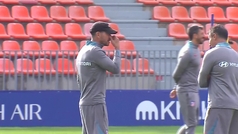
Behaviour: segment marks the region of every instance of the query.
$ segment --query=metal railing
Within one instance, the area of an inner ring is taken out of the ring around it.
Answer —
[[[77,83],[77,74],[75,70],[75,59],[78,52],[74,51],[0,51],[0,90],[79,90]],[[147,51],[143,50],[141,51],[121,51],[122,55],[121,73],[114,75],[107,72],[107,89],[171,89],[174,83],[171,76],[173,70],[176,64],[176,59],[178,51],[166,50],[153,50]],[[113,51],[107,51],[106,54],[111,58],[113,58]]]

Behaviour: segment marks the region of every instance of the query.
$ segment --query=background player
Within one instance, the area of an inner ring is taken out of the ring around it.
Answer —
[[[110,35],[118,33],[109,27],[108,23],[100,22],[95,22],[90,31],[92,37],[92,41],[87,41],[84,47],[80,51],[77,57],[76,62],[77,69],[78,73],[78,83],[81,90],[80,103],[79,102],[80,107],[80,111],[82,123],[83,134],[108,134],[108,119],[107,110],[105,102],[106,82],[106,70],[115,74],[120,72],[120,66],[121,58],[119,49],[119,38]],[[102,49],[103,46],[109,46],[110,40],[115,49],[113,61],[108,57]]]
[[[201,58],[199,48],[198,50],[199,45],[203,43],[204,39],[204,32],[203,27],[201,27],[196,25],[192,26],[188,29],[188,31],[189,41],[183,46],[179,53],[178,58],[178,62],[173,73],[173,77],[176,84],[175,88],[171,91],[170,96],[171,98],[175,98],[177,92],[179,102],[181,107],[181,113],[182,113],[185,124],[185,125],[180,128],[177,133],[180,134],[194,134],[195,130],[195,126],[196,127],[198,123],[199,111],[199,103],[198,84],[197,79],[199,71],[200,65],[200,60]]]
[[[201,68],[198,79],[200,87],[204,88],[208,87],[208,103],[207,114],[205,119],[204,128],[204,134],[238,134],[238,56],[237,52],[233,50],[227,42],[228,35],[228,31],[221,25],[217,25],[212,28],[209,33],[209,42],[212,48],[206,52],[203,59]]]

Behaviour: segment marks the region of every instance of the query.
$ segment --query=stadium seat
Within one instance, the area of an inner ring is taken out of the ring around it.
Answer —
[[[48,74],[46,75],[54,74],[52,75],[56,74],[56,72],[53,67],[51,63],[50,59],[44,58],[39,58],[35,60],[35,62],[34,66],[36,71],[41,73],[42,74]]]
[[[87,36],[83,34],[83,33],[82,29],[80,25],[76,23],[69,23],[65,24],[65,34],[69,37],[73,39],[81,40],[86,39],[87,39]]]
[[[7,27],[7,31],[10,36],[16,39],[28,39],[29,37],[30,36],[26,35],[26,33],[22,24],[18,23],[8,23]]]
[[[175,3],[176,1],[178,5],[182,5],[187,6],[195,5],[195,2],[192,0],[175,0]]]
[[[230,0],[228,1],[232,3],[232,5],[236,5],[237,7],[238,3],[238,0]]]
[[[122,56],[128,56],[128,58],[131,57],[136,57],[137,53],[133,42],[128,40],[123,40],[121,41],[120,42],[120,48]]]
[[[0,38],[2,39],[6,39],[10,38],[10,37],[7,33],[4,25],[0,23]]]
[[[231,45],[231,46],[234,50],[238,52],[238,45],[235,41],[231,41],[234,43],[232,44]]]
[[[176,2],[173,0],[157,0],[160,5],[176,5]]]
[[[11,56],[12,57],[16,56],[19,57],[24,55],[21,50],[19,43],[16,41],[10,40],[7,40],[3,41],[2,45],[2,49],[7,56]]]
[[[186,8],[182,6],[173,6],[172,9],[172,19],[173,17],[176,21],[183,22],[193,22],[193,19],[189,17],[188,12]]]
[[[54,19],[50,18],[47,10],[45,6],[32,6],[31,9],[31,17],[35,20],[39,22],[52,22],[53,20]]]
[[[59,58],[58,60],[54,62],[54,69],[57,70],[58,73],[61,74],[67,75],[67,74],[71,75],[76,74],[76,72],[73,65],[72,61],[68,60],[70,59],[63,58]]]
[[[67,12],[65,7],[61,6],[57,6],[59,5],[55,6],[51,6],[50,9],[50,14],[51,18],[52,18],[58,22],[69,22],[72,20],[67,16]]]
[[[116,31],[117,31],[117,32],[116,36],[120,39],[125,39],[125,36],[124,35],[120,33],[120,30],[117,24],[115,23],[109,23],[109,26]]]
[[[137,2],[142,3],[145,5],[158,5],[159,4],[158,0],[137,0]]]
[[[0,22],[13,22],[14,20],[11,16],[9,9],[5,6],[0,6]]]
[[[226,17],[232,22],[238,22],[238,7],[227,7],[226,10]]]
[[[62,26],[58,23],[47,23],[46,26],[46,33],[50,38],[55,39],[67,39],[67,35],[64,34]]]
[[[27,8],[28,7],[17,5],[16,5],[12,7],[11,14],[12,12],[12,17],[16,20],[20,22],[32,22],[33,20],[34,19],[30,17],[29,12]]]
[[[220,7],[208,7],[208,17],[211,17],[212,14],[214,14],[214,21],[217,22],[230,22],[228,21],[230,20],[225,17],[223,9]]]
[[[212,6],[213,4],[214,3],[209,0],[192,0],[194,1],[196,5],[203,6]]]
[[[68,10],[70,10],[68,12],[70,13],[68,13],[70,18],[75,21],[78,22],[90,22],[90,20],[86,15],[84,8],[81,6],[70,6]]]
[[[110,42],[109,46],[105,46],[102,48],[106,53],[109,57],[113,57],[114,56],[114,52],[115,48],[114,47]]]
[[[225,24],[225,28],[226,28],[229,34],[229,36],[232,40],[233,39],[237,40],[238,38],[238,24],[232,23],[228,23],[230,24]]]
[[[207,39],[208,37],[208,35],[211,28],[211,23],[209,23],[205,25],[205,31],[206,35],[205,35]],[[217,25],[217,23],[213,24],[216,25]]]
[[[19,0],[19,4],[24,5],[25,5],[29,4],[34,5],[38,4],[37,0]]]
[[[120,73],[124,75],[127,74],[134,74],[132,75],[136,74],[136,72],[132,67],[131,63],[128,59],[124,58],[121,58],[121,69]]]
[[[37,0],[38,3],[43,4],[56,4],[56,1],[54,0]]]
[[[100,6],[89,6],[88,9],[88,16],[91,20],[96,21],[103,21],[107,22],[111,20],[107,17],[106,16],[102,7]]]
[[[17,0],[0,0],[0,3],[6,4],[6,5],[10,4],[14,5],[19,4],[19,1]]]
[[[202,24],[198,23],[190,23],[186,26],[188,27],[192,27],[190,26],[197,25],[203,27],[204,27]],[[204,30],[205,30],[205,29],[204,28]]]
[[[58,43],[55,41],[50,40],[47,40],[43,41],[41,45],[42,49],[42,50],[47,56],[52,57],[56,57],[56,56],[60,57],[62,56],[62,52],[60,51]]]
[[[231,6],[233,4],[227,0],[211,0],[211,3],[212,1],[214,5],[221,6]]]
[[[64,40],[66,41],[61,41],[60,45],[60,49],[64,55],[69,55],[70,57],[74,57],[78,54],[78,50],[79,50],[77,45],[74,41]]]
[[[85,45],[87,40],[84,40],[80,42],[79,46],[80,50],[81,50],[84,45]]]
[[[38,74],[37,70],[34,69],[34,66],[32,60],[25,58],[19,58],[21,59],[17,59],[16,68],[17,72],[25,75],[31,75]]]
[[[44,55],[44,54],[41,50],[39,43],[36,41],[24,41],[23,44],[22,48],[23,48],[24,53],[26,56],[35,57],[43,57]]]
[[[206,9],[204,7],[200,6],[192,6],[190,9],[190,15],[193,20],[197,22],[210,22],[211,20],[212,19],[208,18],[206,11]]]
[[[48,37],[45,33],[43,26],[39,23],[28,23],[26,29],[27,33],[29,36],[30,37],[34,39],[48,39]]]
[[[204,52],[210,49],[209,41],[207,40],[203,42],[205,43],[202,44],[202,49]]]
[[[94,3],[93,0],[75,0],[76,3],[80,5],[85,4],[90,5]]]
[[[169,9],[165,6],[155,6],[153,9],[152,15],[153,14],[152,16],[154,20],[159,20],[161,22],[174,22],[174,19],[171,17]]]
[[[186,31],[184,25],[180,23],[170,23],[168,27],[168,35],[171,37],[173,37],[177,39],[188,39],[188,34],[187,36]]]
[[[133,60],[133,64],[134,70],[138,70],[139,74],[144,74],[148,75],[149,74],[154,74],[154,70],[150,68],[149,60],[144,58],[137,58]]]
[[[55,0],[56,2],[63,5],[66,4],[75,4],[75,1],[73,0]]]
[[[89,39],[91,37],[90,30],[93,24],[94,23],[88,23],[84,24],[84,33]]]
[[[4,74],[13,75],[15,74],[15,70],[13,62],[9,59],[7,58],[0,58],[0,74]]]

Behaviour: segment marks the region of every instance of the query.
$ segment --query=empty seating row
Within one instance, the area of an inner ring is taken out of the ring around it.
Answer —
[[[75,74],[76,72],[75,68],[75,64],[70,60],[66,58],[58,58],[58,59],[54,61],[53,66],[50,59],[44,58],[39,58],[37,59],[33,62],[32,60],[25,58],[21,58],[16,60],[16,67],[14,67],[14,63],[9,59],[5,58],[0,58],[0,74],[14,74],[18,73],[29,74],[33,75],[34,74],[42,74],[53,75],[57,73],[62,74]],[[121,60],[121,74],[136,74],[136,68],[140,74],[153,74],[154,72],[150,67],[148,59],[142,58],[134,59],[133,62],[133,67],[131,64],[130,60],[123,58]],[[106,73],[110,74],[109,72]]]
[[[81,40],[86,39],[91,37],[90,30],[91,26],[92,28],[93,23],[86,23],[84,26],[84,34],[80,25],[76,23],[67,23],[66,22],[64,30],[63,27],[58,23],[47,23],[45,27],[45,29],[42,24],[38,23],[28,23],[26,26],[26,30],[25,30],[23,25],[19,23],[8,23],[7,26],[7,31],[4,26],[4,25],[0,23],[0,38],[5,39],[13,38],[16,39],[30,39],[28,38],[37,39],[68,39],[66,38]],[[110,23],[110,26],[115,30],[119,32],[115,35],[119,37],[118,38],[122,39],[126,38],[120,32],[119,27],[114,23]]]
[[[238,16],[237,11],[238,13],[238,7],[227,7],[226,10],[226,15],[221,7],[208,7],[207,10],[203,7],[201,6],[194,6],[190,7],[189,14],[187,10],[184,6],[173,6],[171,10],[171,15],[169,9],[165,6],[157,6],[153,8],[153,19],[158,20],[162,22],[176,22],[174,21],[181,22],[210,22],[211,20],[211,15],[214,14],[214,18],[215,22],[238,22]]]
[[[63,6],[55,5],[57,6],[51,6],[50,9],[49,14],[46,7],[44,6],[32,6],[30,9],[30,14],[26,6],[16,5],[11,7],[11,14],[7,6],[0,6],[0,22],[11,22],[15,21],[22,22],[31,22],[35,21],[40,22],[50,22],[54,21],[59,22],[72,22],[70,21],[79,22],[102,21],[107,21],[111,20],[107,17],[105,15],[103,8],[99,6],[89,6],[88,9],[88,18],[85,12],[85,9],[81,6],[70,6],[67,11],[65,7]]]
[[[15,4],[13,5],[18,4],[93,4],[93,0],[0,0],[0,3],[5,4]]]
[[[194,5],[209,6],[215,5],[218,6],[225,6],[238,5],[238,0],[137,0],[137,2],[142,3],[146,5],[159,5],[157,4],[164,5],[181,5],[190,6]]]

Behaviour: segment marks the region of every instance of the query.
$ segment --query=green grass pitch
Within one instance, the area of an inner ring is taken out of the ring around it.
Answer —
[[[79,126],[78,128],[74,127],[60,127],[62,128],[54,127],[46,127],[28,128],[6,128],[2,127],[4,128],[0,128],[0,134],[81,134],[81,129]],[[165,126],[167,127],[110,127],[109,130],[109,134],[176,134],[176,132],[179,127],[180,126],[175,126],[169,127]],[[196,130],[196,134],[202,134],[202,128],[200,125]]]

